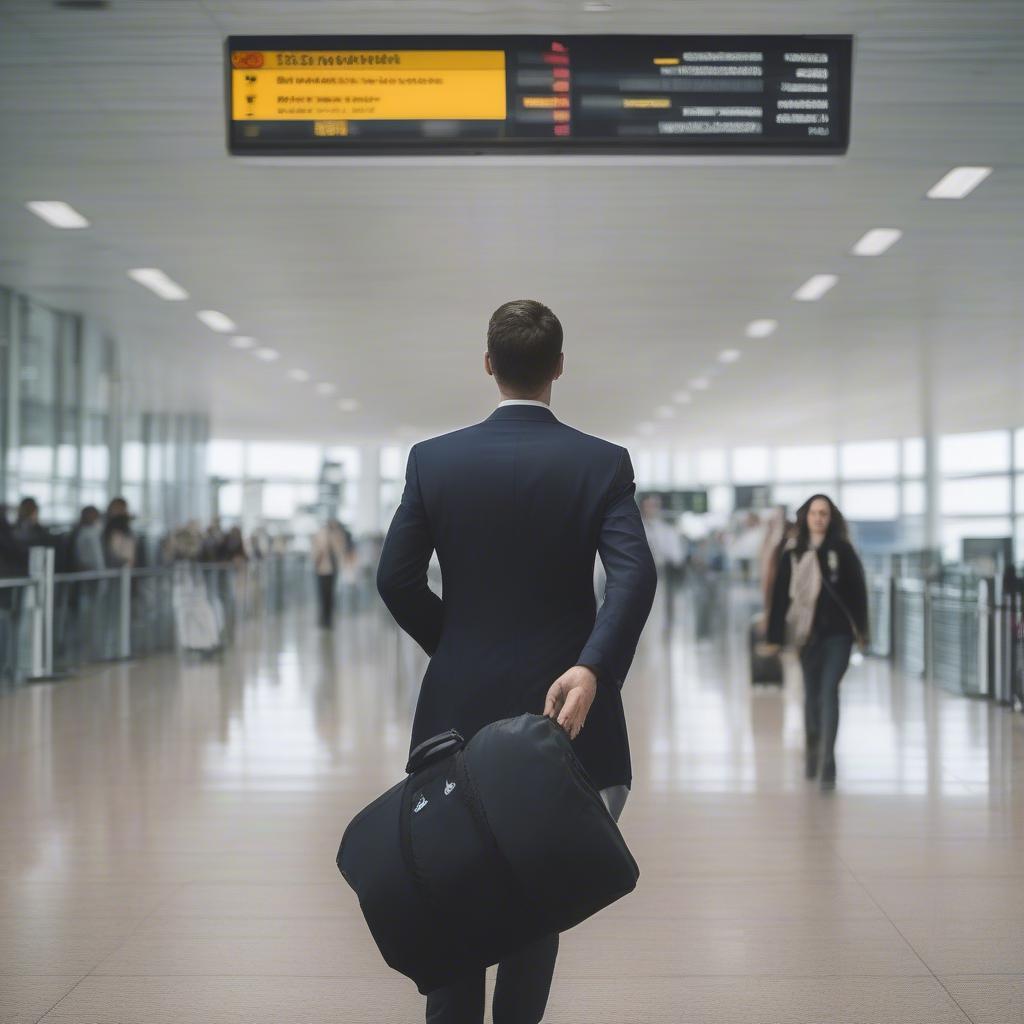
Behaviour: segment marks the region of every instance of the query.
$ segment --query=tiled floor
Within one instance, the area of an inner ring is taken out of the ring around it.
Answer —
[[[423,1001],[411,984],[384,966],[334,861],[342,830],[354,812],[402,775],[421,656],[378,614],[347,617],[333,634],[319,633],[300,617],[248,628],[220,663],[180,664],[170,657],[102,669],[56,684],[35,685],[0,698],[0,1022],[54,1024],[404,1022],[422,1021]],[[802,778],[800,681],[789,678],[784,692],[750,692],[739,617],[715,639],[695,642],[687,623],[666,634],[656,608],[625,690],[636,780],[620,824],[643,871],[636,893],[564,936],[546,1021],[765,1024],[1020,1024],[1024,1019],[1024,717],[931,689],[874,659],[852,669],[844,682],[838,791],[824,795]]]

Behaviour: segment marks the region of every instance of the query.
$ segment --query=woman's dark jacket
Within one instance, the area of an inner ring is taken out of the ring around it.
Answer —
[[[852,545],[848,541],[826,539],[817,550],[822,581],[809,641],[837,635],[853,637],[855,625],[858,639],[865,644],[868,640],[867,594],[863,567]],[[782,552],[773,588],[768,627],[768,643],[785,644],[785,622],[790,603],[789,589],[791,580],[793,547]]]

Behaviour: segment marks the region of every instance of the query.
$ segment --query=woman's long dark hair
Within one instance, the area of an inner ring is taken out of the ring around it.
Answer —
[[[796,551],[800,555],[810,547],[810,533],[808,523],[808,516],[811,505],[816,500],[821,499],[828,503],[830,510],[830,518],[825,537],[825,543],[849,542],[848,528],[844,517],[830,497],[824,494],[819,493],[813,495],[804,502],[797,511],[797,536]]]

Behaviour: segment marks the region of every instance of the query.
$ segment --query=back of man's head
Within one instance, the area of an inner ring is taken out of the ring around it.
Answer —
[[[549,308],[534,300],[514,300],[504,304],[495,311],[489,321],[487,337],[487,348],[493,372],[501,387],[521,393],[535,393],[543,389],[554,377],[562,349],[563,335],[561,324]]]

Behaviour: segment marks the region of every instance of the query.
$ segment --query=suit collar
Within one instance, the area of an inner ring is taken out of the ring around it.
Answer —
[[[486,422],[502,420],[530,420],[542,422],[559,422],[550,408],[534,405],[507,405],[496,408],[487,419]]]

